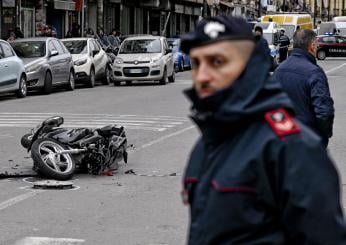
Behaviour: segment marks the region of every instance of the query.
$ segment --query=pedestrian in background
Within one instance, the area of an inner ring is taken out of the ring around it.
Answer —
[[[288,36],[285,35],[285,30],[282,29],[280,32],[280,36],[278,41],[279,45],[279,55],[280,63],[287,59],[288,52],[288,48],[290,44],[290,40],[289,40]]]
[[[193,32],[182,36],[181,50],[189,54],[192,62],[192,73],[193,87],[184,92],[192,103],[191,116],[201,131],[201,135],[191,154],[184,176],[184,185],[183,198],[185,203],[190,205],[190,223],[188,245],[251,244],[328,244],[339,245],[346,244],[346,226],[340,203],[340,183],[336,168],[321,145],[318,136],[293,116],[293,107],[287,95],[281,90],[280,83],[269,76],[270,62],[263,48],[263,38],[255,42],[251,29],[243,19],[233,17],[217,16],[201,20]]]
[[[96,38],[101,46],[102,46],[102,48],[106,49],[109,45],[109,41],[107,35],[105,35],[103,29],[99,29],[97,33]]]
[[[293,38],[293,49],[292,53],[285,63],[281,64],[274,73],[273,76],[275,80],[280,81],[284,90],[290,97],[294,104],[297,118],[316,132],[320,136],[325,147],[327,147],[329,139],[333,133],[334,109],[334,104],[330,93],[327,76],[321,67],[317,64],[316,59],[317,45],[316,34],[313,30],[307,29],[296,32]]]
[[[120,46],[120,41],[118,35],[118,31],[116,29],[112,29],[111,33],[109,34],[108,38],[110,45],[114,48],[116,48]]]

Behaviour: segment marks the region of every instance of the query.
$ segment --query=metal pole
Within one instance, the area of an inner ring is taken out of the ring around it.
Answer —
[[[85,19],[84,13],[85,9],[84,8],[84,0],[82,0],[82,15],[81,19],[82,17],[81,23],[82,21],[81,30],[81,37],[84,37],[84,17]]]
[[[317,10],[317,0],[314,0],[314,14],[313,25],[315,29],[316,25],[316,21],[317,13],[316,14]],[[322,1],[324,0],[320,0]]]

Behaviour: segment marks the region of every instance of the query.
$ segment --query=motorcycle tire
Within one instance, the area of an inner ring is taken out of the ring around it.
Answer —
[[[59,180],[66,180],[71,179],[75,171],[75,163],[71,154],[55,155],[53,154],[59,151],[65,150],[69,149],[58,141],[50,138],[40,138],[35,141],[32,145],[31,150],[31,156],[33,160],[35,165],[39,171],[37,172],[48,178]]]
[[[31,142],[32,137],[33,135],[29,133],[27,135],[26,133],[23,137],[22,135],[21,141],[21,145],[25,148],[27,149],[29,146]]]

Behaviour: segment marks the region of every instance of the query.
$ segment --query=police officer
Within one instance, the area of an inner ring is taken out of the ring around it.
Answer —
[[[289,40],[288,36],[285,35],[285,30],[283,29],[281,30],[280,31],[280,36],[278,41],[279,43],[279,55],[280,63],[286,60],[288,53],[288,48],[290,44],[290,40]]]
[[[281,91],[279,82],[271,80],[269,74],[270,62],[263,48],[262,38],[255,42],[250,28],[244,20],[233,17],[218,16],[202,19],[193,32],[183,35],[180,46],[184,52],[189,53],[192,63],[192,73],[193,87],[184,92],[192,103],[191,116],[201,131],[201,135],[192,152],[183,178],[184,188],[183,192],[184,202],[190,206],[190,223],[188,245],[253,244],[330,244],[337,245],[346,244],[346,226],[340,204],[340,183],[336,169],[315,134],[294,118],[292,105],[287,95]]]
[[[327,147],[329,139],[333,133],[334,109],[334,103],[329,90],[328,78],[322,68],[317,64],[316,59],[317,46],[316,33],[310,29],[304,29],[295,33],[293,39],[293,50],[291,55],[283,65],[282,63],[274,73],[273,77],[280,82],[284,90],[292,100],[294,104],[298,119],[317,133],[321,138],[324,146]]]

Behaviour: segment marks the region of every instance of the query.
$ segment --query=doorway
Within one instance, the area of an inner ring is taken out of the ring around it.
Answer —
[[[34,8],[22,8],[21,15],[21,29],[23,33],[25,38],[30,37],[34,37],[35,33],[35,12]]]

